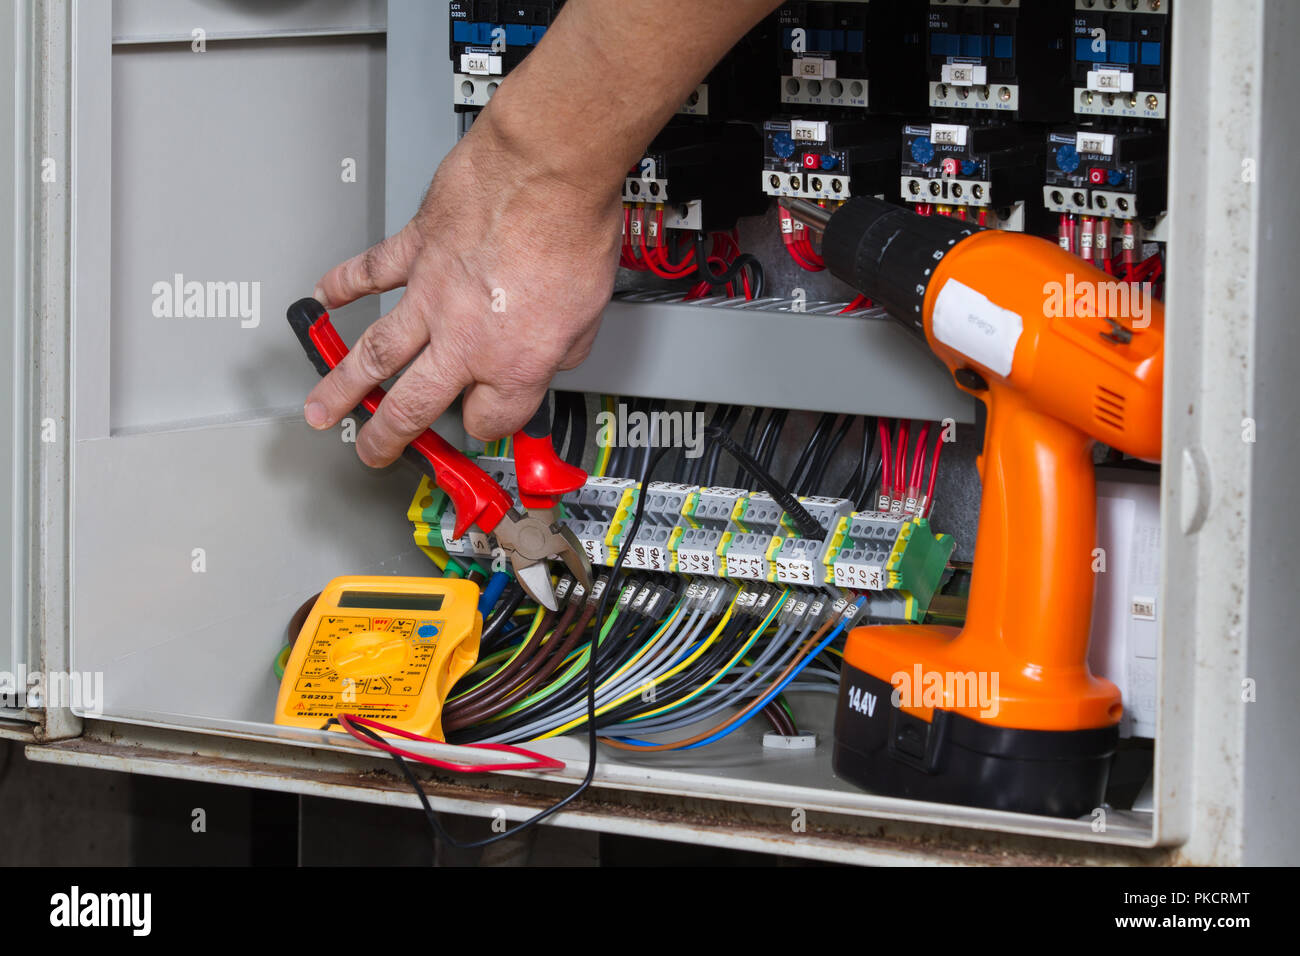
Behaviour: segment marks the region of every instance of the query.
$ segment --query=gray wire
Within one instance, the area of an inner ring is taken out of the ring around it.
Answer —
[[[577,702],[557,713],[551,713],[532,722],[509,732],[484,738],[481,743],[506,743],[526,741],[554,727],[562,725],[579,716],[586,713],[586,703]],[[703,612],[697,610],[688,615],[680,614],[660,637],[656,644],[656,649],[673,640],[673,635],[680,630],[683,634],[672,646],[677,647],[688,641],[694,632],[701,630],[704,623]],[[631,675],[625,675],[613,686],[606,689],[597,688],[597,708],[617,697]],[[647,656],[653,654],[656,660],[662,655],[651,651]]]
[[[690,725],[721,711],[738,701],[752,695],[751,691],[763,680],[765,674],[771,676],[779,671],[810,633],[811,624],[808,624],[793,641],[794,625],[784,625],[772,639],[751,666],[745,668],[746,673],[737,681],[724,687],[711,689],[704,699],[660,718],[638,721],[632,720],[615,725],[622,731],[629,733],[635,732],[637,736],[674,730]],[[779,659],[770,665],[765,662],[775,653],[780,653]]]

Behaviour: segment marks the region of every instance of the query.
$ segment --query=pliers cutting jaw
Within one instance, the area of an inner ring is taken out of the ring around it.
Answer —
[[[528,514],[521,514],[503,488],[465,455],[428,428],[404,449],[402,457],[426,474],[447,494],[456,511],[455,537],[461,538],[472,524],[497,537],[526,593],[549,611],[558,609],[548,564],[550,558],[560,558],[573,576],[590,589],[592,569],[580,544],[571,531],[557,520],[556,509],[560,496],[585,484],[587,473],[558,459],[550,439],[550,403],[544,400],[531,421],[514,436],[520,498]],[[349,352],[331,323],[326,309],[313,298],[302,298],[289,307],[286,318],[319,375],[327,375]],[[375,413],[387,394],[376,386],[352,413],[363,422]]]
[[[570,573],[589,590],[592,583],[591,567],[582,546],[570,528],[553,519],[553,515],[541,510],[522,515],[516,510],[511,510],[494,531],[498,541],[508,553],[516,578],[527,594],[549,610],[558,610],[548,562],[553,557],[561,559]]]

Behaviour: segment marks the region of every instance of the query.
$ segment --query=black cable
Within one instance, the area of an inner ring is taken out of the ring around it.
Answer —
[[[850,497],[856,502],[866,494],[870,486],[870,479],[869,462],[876,445],[878,430],[878,418],[863,416],[863,424],[865,432],[860,461],[861,473]]]
[[[755,454],[754,440],[757,433],[762,410],[754,406],[750,411],[750,415],[742,443],[742,447],[752,454]],[[732,487],[747,487],[748,474],[743,465],[738,465],[733,477]]]
[[[714,482],[721,452],[721,446],[715,442],[709,452],[708,463],[702,479],[699,483],[704,486],[712,486]],[[742,411],[741,406],[731,406],[721,426],[729,435],[733,431]]]
[[[551,435],[552,445],[556,455],[561,455],[570,431],[571,421],[571,408],[561,399],[561,395],[557,391],[553,404],[554,412],[551,424]]]
[[[771,443],[764,452],[763,456],[759,459],[764,468],[770,468],[775,454],[779,446],[783,430],[788,418],[788,409],[780,409],[774,433]]]
[[[755,298],[761,297],[765,286],[765,277],[761,263],[756,257],[749,253],[740,253],[725,270],[719,273],[714,273],[708,263],[704,247],[704,237],[702,233],[697,233],[695,247],[698,278],[706,282],[713,288],[735,283],[742,269],[748,267],[753,278],[751,282],[751,295]]]
[[[789,516],[804,537],[820,540],[824,539],[826,533],[817,522],[787,489],[780,484],[767,470],[723,430],[706,427],[706,433],[753,473],[759,484]]]
[[[883,456],[877,462],[869,477],[865,487],[861,495],[856,503],[855,510],[875,510],[875,502],[870,501],[872,490],[878,480],[883,462]]]
[[[835,452],[846,436],[854,420],[853,416],[845,415],[824,449],[820,451],[817,457],[809,469],[809,474],[800,493],[805,494],[820,494],[822,485],[828,465]]]
[[[613,440],[614,446],[605,470],[605,474],[612,477],[618,477],[622,475],[621,468],[624,450],[616,439],[617,433],[617,428]],[[617,414],[624,406],[622,398],[615,396],[615,413]]]
[[[701,483],[698,479],[705,461],[705,457],[702,453],[700,456],[688,462],[684,483],[697,485]],[[721,404],[717,404],[713,416],[705,430],[706,437],[711,429],[720,428],[725,416],[731,406]]]
[[[685,443],[683,444],[673,470],[673,482],[684,483],[685,481],[687,467],[692,460],[687,458]],[[702,417],[706,407],[706,403],[695,401],[689,414],[692,422]]]
[[[819,448],[825,434],[834,421],[834,416],[830,413],[823,413],[796,463],[792,472],[786,482],[788,488],[797,489],[800,485],[811,459]]]
[[[860,497],[863,484],[867,476],[867,471],[874,440],[874,427],[873,420],[866,416],[860,416],[863,430],[859,461],[837,497],[854,501]]]
[[[765,464],[764,459],[769,442],[776,430],[779,417],[783,414],[784,410],[771,409],[769,412],[760,437],[758,444],[753,453],[756,459]]]
[[[521,587],[516,583],[511,583],[508,587],[503,601],[497,605],[501,609],[486,622],[480,636],[480,646],[486,648],[489,644],[512,618],[514,613],[523,601],[524,593]]]
[[[568,446],[564,457],[566,462],[575,467],[580,467],[585,453],[588,426],[586,400],[581,392],[565,392],[558,393],[567,408],[568,418]]]

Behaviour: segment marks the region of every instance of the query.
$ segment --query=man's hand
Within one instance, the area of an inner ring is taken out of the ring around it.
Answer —
[[[372,467],[388,464],[464,390],[463,415],[466,432],[482,440],[494,440],[521,428],[535,411],[556,371],[574,367],[586,357],[612,290],[621,239],[622,215],[618,193],[602,196],[563,181],[513,152],[484,115],[442,163],[415,217],[400,232],[326,273],[313,295],[329,310],[364,296],[406,286],[397,307],[370,326],[342,362],[308,396],[304,414],[313,428],[328,428],[350,412],[368,391],[411,363],[357,439],[357,454]]]
[[[407,286],[399,304],[367,330],[346,358],[309,395],[303,412],[313,428],[328,428],[354,408],[368,391],[411,363],[357,438],[357,453],[369,466],[387,465],[463,391],[464,428],[479,440],[494,440],[521,428],[534,413],[554,373],[581,363],[591,348],[601,312],[612,290],[622,229],[621,188],[626,172],[714,63],[779,0],[729,0],[725,3],[661,0],[652,5],[613,0],[570,0],[537,47],[508,75],[468,133],[442,163],[417,215],[399,233],[325,274],[314,295],[329,310],[364,296]]]

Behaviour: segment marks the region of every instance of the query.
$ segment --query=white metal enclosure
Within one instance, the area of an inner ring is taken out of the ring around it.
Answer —
[[[333,575],[369,571],[425,573],[402,517],[414,482],[401,469],[372,474],[334,436],[311,433],[298,408],[314,377],[280,317],[324,269],[404,223],[455,132],[452,116],[426,91],[445,87],[445,5],[407,0],[275,2],[24,0],[0,15],[6,121],[17,131],[3,207],[16,224],[0,243],[16,321],[0,352],[11,371],[16,410],[1,429],[11,569],[0,581],[12,589],[13,663],[104,673],[102,714],[39,706],[7,711],[3,732],[32,738],[31,758],[414,806],[404,786],[361,776],[382,763],[337,737],[271,725],[276,683],[268,665],[292,608]],[[1296,576],[1297,513],[1282,478],[1300,457],[1290,417],[1300,336],[1285,307],[1296,300],[1299,209],[1286,177],[1298,137],[1290,98],[1300,72],[1290,53],[1300,39],[1300,9],[1285,0],[1181,0],[1175,17],[1163,518],[1159,717],[1153,812],[1110,813],[1106,826],[877,797],[833,778],[827,746],[810,755],[763,754],[756,731],[739,733],[699,756],[603,756],[594,792],[553,823],[861,863],[1020,860],[1224,863],[1297,862],[1300,844],[1285,803],[1300,785],[1288,740],[1300,708],[1282,682],[1300,671],[1300,649],[1283,600]],[[814,377],[782,402],[812,409],[970,418],[947,377],[889,326],[851,328],[821,316],[793,331],[778,312],[743,315],[777,338],[820,336],[832,361],[859,348],[880,368],[876,391],[844,388],[845,375]],[[620,303],[611,307],[594,360],[562,378],[564,387],[711,400],[669,349],[644,348],[633,366],[628,345],[677,334],[726,339],[734,311],[677,305]],[[582,776],[586,744],[563,738],[546,744],[570,769],[545,783],[502,777],[484,786],[431,785],[434,805],[459,812],[524,817]],[[260,282],[260,313],[207,318],[159,315],[157,290],[178,275],[201,282]],[[349,340],[379,312],[375,300],[342,311],[339,329]],[[751,381],[725,397],[749,403],[775,400]],[[40,183],[43,159],[53,159],[57,179]],[[343,161],[356,161],[357,182],[341,180]],[[1258,441],[1242,440],[1246,418],[1258,423]],[[791,813],[806,812],[807,830],[791,830]]]

